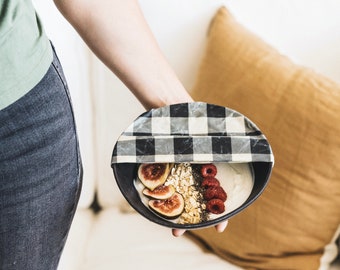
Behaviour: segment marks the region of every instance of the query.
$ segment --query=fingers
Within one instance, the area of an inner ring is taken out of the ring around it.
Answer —
[[[182,236],[185,232],[187,230],[183,229],[172,229],[172,232],[173,236],[177,237]]]
[[[227,220],[225,221],[224,221],[216,225],[215,228],[218,233],[222,233],[226,228],[228,224],[228,220]],[[182,236],[185,232],[187,230],[183,229],[172,229],[172,232],[173,236],[178,237]]]
[[[224,221],[216,225],[215,228],[218,233],[222,233],[226,228],[228,224],[228,220],[227,220],[225,221]]]

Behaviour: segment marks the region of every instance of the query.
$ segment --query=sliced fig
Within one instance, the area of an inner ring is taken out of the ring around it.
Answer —
[[[143,190],[143,194],[149,197],[156,199],[167,199],[171,197],[175,192],[175,190],[174,186],[170,185],[166,186],[167,185],[163,185],[159,186],[153,190],[146,188]]]
[[[184,204],[184,199],[182,195],[176,192],[169,198],[164,200],[150,200],[149,203],[150,208],[162,216],[169,219],[173,219],[177,217],[183,212],[185,203]]]
[[[144,185],[146,187],[151,190],[153,190],[157,187],[161,185],[163,185],[167,178],[170,171],[170,167],[169,163],[144,163],[139,166],[138,171],[138,177]]]

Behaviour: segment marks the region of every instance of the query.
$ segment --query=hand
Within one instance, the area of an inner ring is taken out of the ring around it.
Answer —
[[[227,227],[228,221],[227,219],[226,221],[224,221],[216,225],[215,228],[218,233],[222,233],[225,229]],[[172,232],[173,236],[177,237],[182,236],[185,232],[187,230],[183,229],[172,229]]]

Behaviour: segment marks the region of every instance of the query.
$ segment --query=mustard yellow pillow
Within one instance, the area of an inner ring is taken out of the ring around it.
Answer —
[[[251,206],[231,219],[227,230],[222,234],[215,233],[214,229],[208,229],[193,231],[193,235],[203,241],[216,253],[230,262],[248,269],[294,269],[309,270],[318,269],[326,245],[330,243],[340,222],[340,86],[328,79],[306,68],[296,65],[239,24],[229,13],[225,7],[219,9],[210,27],[206,51],[192,94],[195,100],[226,106],[241,112],[255,122],[271,143],[275,157],[275,165],[269,185],[260,198]]]

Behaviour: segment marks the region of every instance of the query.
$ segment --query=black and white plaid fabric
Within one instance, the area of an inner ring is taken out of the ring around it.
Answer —
[[[200,102],[195,102],[191,103],[185,103],[167,106],[151,110],[138,117],[119,138],[114,148],[112,158],[112,163],[137,163],[170,162],[178,163],[183,162],[274,162],[274,157],[270,146],[267,140],[260,130],[251,121],[241,114],[228,108]]]

